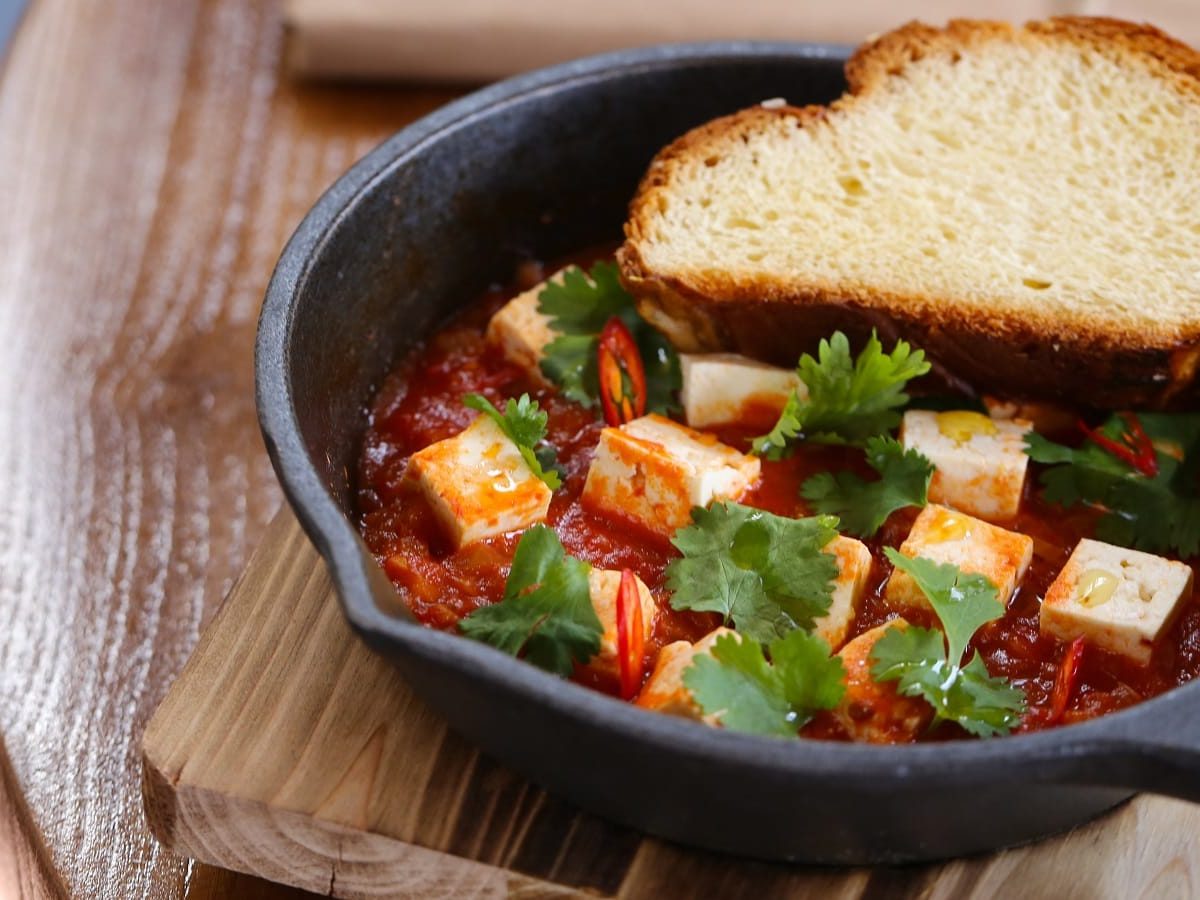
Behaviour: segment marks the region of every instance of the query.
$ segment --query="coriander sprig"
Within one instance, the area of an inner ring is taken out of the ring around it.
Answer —
[[[1142,413],[1136,418],[1154,450],[1156,475],[1148,476],[1092,440],[1077,448],[1057,444],[1031,431],[1027,436],[1026,452],[1031,460],[1050,466],[1039,476],[1048,501],[1067,506],[1090,504],[1104,511],[1097,523],[1097,537],[1112,543],[1157,553],[1173,551],[1185,557],[1200,555],[1200,414],[1162,414]],[[1097,429],[1088,430],[1111,441],[1118,441],[1129,426],[1126,417],[1114,413]]]
[[[732,634],[719,636],[709,654],[699,654],[683,675],[683,681],[704,713],[729,729],[764,735],[794,736],[816,711],[835,707],[843,696],[845,674],[840,657],[830,655],[829,645],[820,637],[797,629],[769,644],[770,661],[766,658],[762,644],[755,640]]]
[[[848,338],[840,330],[819,344],[817,358],[803,354],[796,370],[805,389],[793,392],[772,431],[754,440],[752,452],[775,460],[786,454],[791,443],[798,438],[817,443],[863,445],[869,438],[892,431],[900,422],[900,410],[909,399],[904,389],[910,380],[928,373],[930,366],[921,350],[913,350],[906,341],[898,341],[890,354],[885,352],[875,332],[858,355],[852,358]]]
[[[591,567],[588,563],[567,555],[555,532],[546,525],[534,525],[523,534],[516,549],[501,602],[477,609],[459,622],[459,629],[467,635],[564,677],[572,674],[574,662],[585,663],[599,651],[602,627],[591,602],[588,574]]]
[[[945,632],[917,627],[891,628],[872,647],[872,675],[878,682],[896,681],[898,691],[905,696],[924,698],[934,708],[935,720],[953,721],[972,734],[983,737],[1008,733],[1019,721],[1025,709],[1025,696],[1006,679],[991,676],[977,652],[964,665],[961,660],[973,635],[981,626],[1002,616],[1005,610],[995,585],[983,575],[963,573],[956,565],[938,563],[925,558],[909,558],[888,547],[884,552],[897,568],[911,576],[928,600]]]
[[[797,519],[783,517],[732,502],[692,509],[693,524],[677,531],[671,542],[684,556],[669,563],[666,574],[668,586],[673,590],[673,608],[717,612],[745,636],[766,641],[779,637],[798,627],[808,629],[830,608],[833,582],[838,573],[836,558],[822,549],[836,536],[837,519],[826,516]]]
[[[547,428],[548,416],[528,394],[522,394],[518,400],[507,399],[503,412],[499,410],[485,397],[471,392],[463,397],[464,405],[489,417],[502,431],[516,447],[534,475],[540,479],[553,491],[561,487],[561,477],[556,465],[556,451],[554,447],[544,443]]]
[[[878,436],[867,439],[866,461],[881,477],[870,483],[850,472],[820,473],[809,477],[801,486],[801,493],[817,512],[840,516],[842,530],[861,537],[872,537],[892,512],[911,506],[922,507],[926,505],[929,485],[935,468],[929,459],[915,450],[905,450],[899,442],[890,436]]]

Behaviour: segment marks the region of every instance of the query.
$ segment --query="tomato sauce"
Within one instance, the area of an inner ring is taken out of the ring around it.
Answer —
[[[648,660],[672,640],[696,640],[721,623],[715,614],[672,611],[663,579],[667,564],[678,555],[667,541],[583,510],[579,499],[602,424],[595,411],[581,408],[533,379],[484,342],[483,332],[489,318],[515,291],[490,290],[452,323],[407,355],[382,384],[371,406],[357,471],[357,496],[361,530],[368,545],[419,621],[436,629],[455,630],[458,620],[480,606],[499,601],[519,534],[492,538],[452,551],[424,501],[404,479],[409,454],[463,430],[477,414],[462,405],[462,394],[477,391],[496,404],[527,391],[548,414],[548,439],[556,448],[565,479],[552,500],[548,518],[569,553],[608,569],[632,568],[651,589],[661,612],[647,643]],[[1080,538],[1093,536],[1096,513],[1085,508],[1064,509],[1045,503],[1038,494],[1036,465],[1031,468],[1016,530],[1034,537],[1034,559],[1003,617],[983,627],[972,642],[993,675],[1009,677],[1027,696],[1028,711],[1017,731],[1047,728],[1055,679],[1066,645],[1038,633],[1039,602]],[[1079,680],[1061,724],[1085,720],[1136,703],[1187,682],[1200,673],[1200,608],[1192,601],[1157,648],[1146,668],[1088,645],[1084,654]],[[763,462],[761,482],[740,501],[782,515],[799,516],[812,514],[798,494],[801,483],[815,472],[849,470],[874,478],[860,450],[802,445],[789,459]],[[901,545],[917,513],[916,509],[895,512],[869,544],[875,559],[870,585],[850,634],[855,636],[895,616],[881,596],[891,567],[881,548]],[[819,716],[803,733],[824,738],[845,738],[828,717]],[[719,439],[745,452],[754,433],[729,429],[717,432]],[[615,687],[580,669],[578,679],[615,694]],[[934,737],[962,736],[956,726],[943,726]],[[904,613],[914,624],[933,625],[909,609]],[[541,271],[530,271],[523,278],[530,285],[540,280]]]

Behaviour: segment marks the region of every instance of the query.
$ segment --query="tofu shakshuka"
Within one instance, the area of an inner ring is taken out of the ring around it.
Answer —
[[[373,400],[357,475],[360,523],[365,539],[416,618],[649,710],[757,734],[890,743],[1001,735],[1060,726],[1124,708],[1190,680],[1200,671],[1200,613],[1192,601],[1193,561],[1200,552],[1200,414],[1084,411],[952,390],[917,346],[834,332],[786,369],[734,354],[680,354],[638,314],[610,259],[592,257],[549,273],[527,265],[513,290],[492,290],[402,360]]]

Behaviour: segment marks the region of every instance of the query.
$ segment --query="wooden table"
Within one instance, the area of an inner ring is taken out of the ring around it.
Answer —
[[[299,892],[178,858],[156,844],[143,821],[138,747],[147,722],[282,500],[258,433],[253,406],[252,347],[258,308],[273,262],[301,215],[340,172],[389,133],[455,96],[452,90],[313,88],[281,81],[279,8],[266,0],[34,0],[0,73],[0,897],[295,897]],[[933,885],[930,867],[862,871],[836,879],[840,896],[955,895],[975,884],[973,863],[963,863]],[[1159,887],[1192,885],[1194,852],[1161,861]],[[826,896],[833,876],[805,872],[791,896]],[[1049,850],[1036,877],[1071,873]],[[1002,888],[1004,872],[987,875]]]
[[[88,898],[297,896],[295,892],[191,863],[160,850],[145,827],[140,802],[139,742],[144,727],[282,500],[257,429],[253,401],[252,349],[257,313],[274,260],[303,213],[336,176],[389,133],[455,96],[452,91],[306,88],[281,80],[279,10],[263,0],[35,0],[21,25],[0,74],[0,725],[8,759],[0,766],[0,896],[70,894]]]

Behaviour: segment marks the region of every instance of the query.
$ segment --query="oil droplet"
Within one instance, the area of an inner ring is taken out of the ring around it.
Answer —
[[[944,513],[929,529],[926,536],[929,543],[943,543],[961,539],[969,536],[971,532],[971,523],[968,517],[963,516],[953,513]]]
[[[1077,588],[1077,599],[1080,605],[1089,608],[1099,606],[1111,600],[1121,580],[1119,576],[1107,571],[1099,569],[1090,569],[1081,575]]]
[[[997,427],[993,420],[984,414],[973,411],[948,411],[935,414],[938,428],[941,434],[959,444],[967,443],[974,435],[993,435],[997,433]]]
[[[517,486],[517,482],[513,479],[511,473],[502,469],[490,469],[487,473],[488,477],[493,480],[492,489],[499,493],[510,493],[516,490]]]

